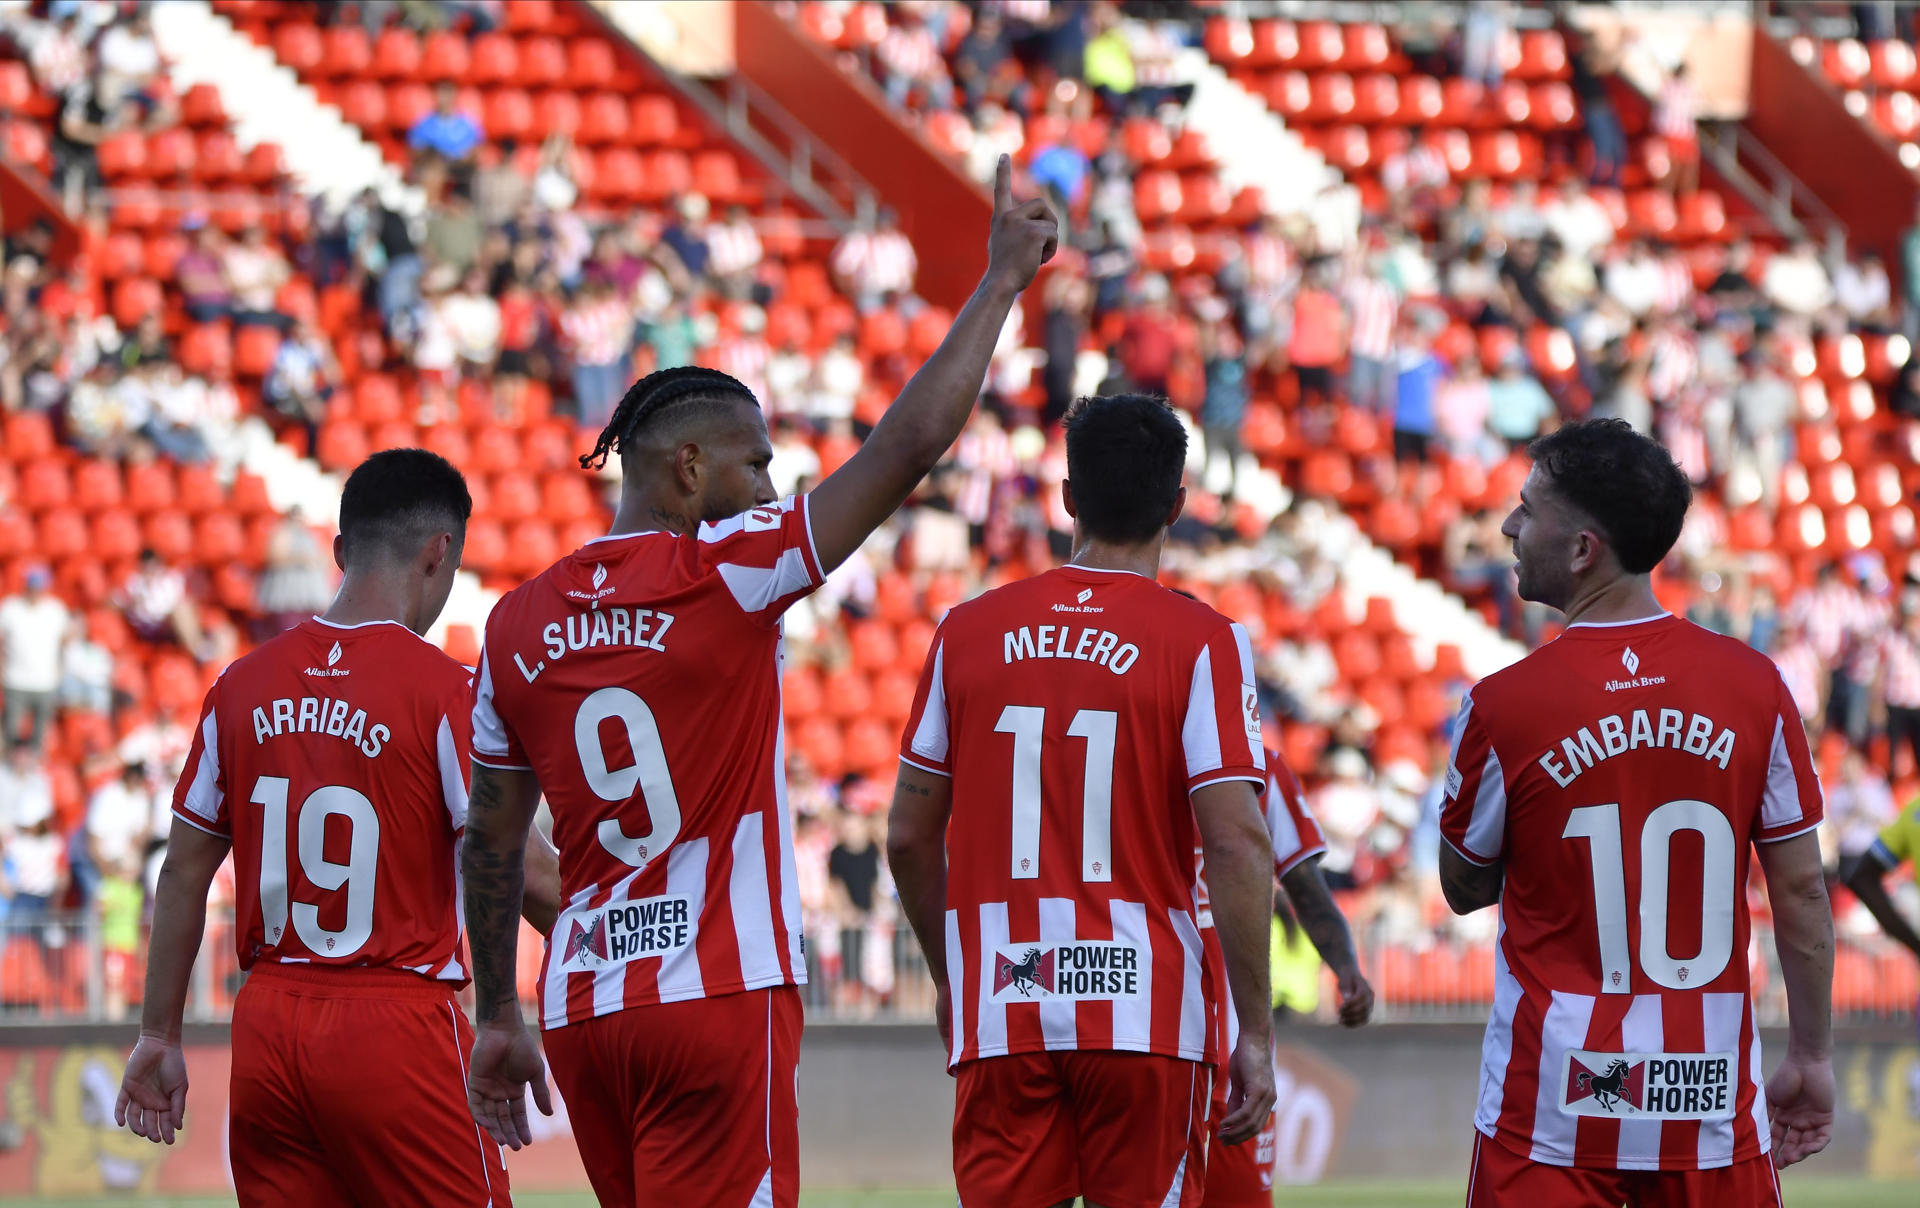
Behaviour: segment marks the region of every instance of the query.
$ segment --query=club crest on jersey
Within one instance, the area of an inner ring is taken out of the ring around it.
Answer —
[[[1014,944],[993,951],[991,1000],[995,1002],[1108,1000],[1139,997],[1143,950],[1131,944],[1105,941],[1086,941],[1055,944]]]
[[[669,895],[615,903],[563,916],[565,942],[559,964],[563,972],[582,972],[647,958],[664,956],[687,947],[693,940],[692,898],[682,895]]]
[[[1736,1054],[1730,1053],[1684,1054],[1605,1053],[1571,1050],[1566,1055],[1561,1111],[1572,1116],[1693,1120],[1729,1119],[1734,1111]]]

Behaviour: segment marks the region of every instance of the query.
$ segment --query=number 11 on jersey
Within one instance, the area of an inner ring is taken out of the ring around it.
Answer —
[[[1044,707],[1007,705],[996,723],[995,731],[1014,735],[1011,813],[1012,833],[1010,873],[1011,879],[1033,879],[1039,876],[1042,799],[1041,763],[1045,722]],[[1067,730],[1068,735],[1086,740],[1086,755],[1082,809],[1082,882],[1108,882],[1112,880],[1111,824],[1112,781],[1118,716],[1114,711],[1078,710]]]

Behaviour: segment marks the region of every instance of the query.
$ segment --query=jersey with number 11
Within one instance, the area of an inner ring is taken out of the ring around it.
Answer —
[[[500,600],[487,623],[474,701],[474,760],[486,766],[533,771],[551,808],[560,862],[563,909],[551,933],[541,977],[542,1022],[549,1030],[625,1009],[805,982],[800,909],[786,796],[780,670],[783,613],[822,581],[804,498],[791,497],[700,528],[692,538],[660,531],[594,539]]]
[[[1196,892],[1197,831],[1190,793],[1230,779],[1264,784],[1264,757],[1249,641],[1243,629],[1207,607],[1139,575],[1069,566],[988,593],[953,610],[937,631],[903,741],[903,762],[952,779],[952,816],[947,830],[946,965],[954,1005],[950,1063],[1013,1053],[1063,1049],[1139,1051],[1192,1060],[1218,1061],[1222,1039],[1210,1004],[1221,991],[1205,951]]]
[[[469,671],[399,623],[380,621],[345,628],[314,618],[303,622],[230,665],[209,692],[173,802],[177,819],[232,842],[236,888],[236,941],[241,969],[260,961],[395,968],[465,984],[456,877],[456,843],[467,817]]]

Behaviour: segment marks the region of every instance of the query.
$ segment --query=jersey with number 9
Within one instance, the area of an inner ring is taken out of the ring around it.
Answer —
[[[1228,779],[1265,783],[1264,756],[1249,642],[1243,629],[1202,604],[1136,574],[1068,566],[988,593],[953,610],[937,631],[903,741],[903,762],[953,779],[945,914],[947,974],[954,1004],[950,1064],[1003,1054],[1064,1049],[1141,1051],[1190,1060],[1218,1061],[1222,1039],[1209,1004],[1220,991],[1206,957],[1195,887],[1197,834],[1189,793]]]
[[[1505,879],[1493,1009],[1485,1044],[1477,1126],[1484,1135],[1537,1162],[1608,1169],[1691,1170],[1723,1167],[1765,1153],[1770,1139],[1750,992],[1747,887],[1752,845],[1801,836],[1820,822],[1823,804],[1797,709],[1772,660],[1739,642],[1667,615],[1626,625],[1571,625],[1562,637],[1475,686],[1462,708],[1446,778],[1441,833],[1460,855],[1476,864],[1504,861]]]
[[[541,977],[542,1022],[549,1029],[634,1007],[806,982],[799,904],[786,799],[780,673],[783,613],[822,581],[803,498],[790,497],[699,528],[694,537],[654,531],[594,539],[500,600],[487,623],[474,699],[475,760],[485,766],[533,771],[552,810],[564,907],[551,933]]]
[[[344,628],[315,618],[303,622],[230,665],[209,691],[173,804],[181,821],[232,841],[236,889],[236,941],[241,969],[263,961],[397,968],[464,984],[466,976],[457,901],[455,844],[467,817],[470,671],[397,622],[375,622]]]

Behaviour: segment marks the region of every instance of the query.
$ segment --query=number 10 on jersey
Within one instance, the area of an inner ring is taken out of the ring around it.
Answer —
[[[994,730],[1013,735],[1011,806],[1011,879],[1033,879],[1039,876],[1041,836],[1042,784],[1041,766],[1046,712],[1043,707],[1010,705],[1003,709]],[[1085,768],[1082,807],[1082,882],[1112,881],[1111,805],[1113,772],[1118,714],[1112,711],[1082,709],[1075,713],[1066,734],[1085,740]]]

